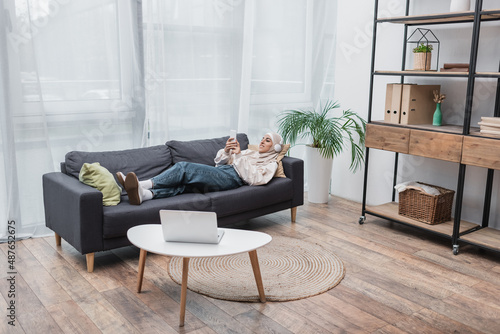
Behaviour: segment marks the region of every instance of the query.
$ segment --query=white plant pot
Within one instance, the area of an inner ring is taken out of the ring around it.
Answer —
[[[330,182],[332,169],[333,159],[326,159],[321,156],[318,149],[310,146],[306,146],[306,156],[308,167],[308,201],[314,203],[327,203],[329,198]]]
[[[470,0],[451,0],[450,7],[450,12],[457,12],[470,11]]]

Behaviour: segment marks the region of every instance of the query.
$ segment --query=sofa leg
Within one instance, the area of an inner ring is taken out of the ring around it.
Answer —
[[[294,224],[296,221],[296,219],[297,207],[293,207],[292,209],[291,207],[291,220]]]
[[[55,234],[55,238],[56,246],[61,246],[61,236],[59,236],[56,232]]]
[[[87,255],[86,253],[87,270],[89,273],[93,272],[94,268],[94,253],[88,253]]]

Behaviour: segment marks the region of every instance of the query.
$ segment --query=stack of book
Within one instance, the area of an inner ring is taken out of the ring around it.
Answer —
[[[499,135],[500,137],[500,117],[481,117],[481,122],[477,123],[480,125],[480,133],[491,135]]]
[[[467,63],[446,63],[442,66],[444,67],[439,70],[442,72],[468,72],[469,70],[469,64]]]

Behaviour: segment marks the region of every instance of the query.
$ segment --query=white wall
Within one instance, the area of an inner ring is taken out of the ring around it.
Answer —
[[[359,1],[338,1],[338,20],[335,95],[344,109],[350,108],[367,119],[369,94],[372,28],[374,1],[370,0]],[[408,155],[400,155],[398,182],[414,180],[425,182],[456,190],[457,186],[458,164]],[[394,153],[370,149],[369,177],[367,203],[372,206],[391,201],[394,160]],[[445,62],[469,62],[470,40],[472,33],[472,24],[454,24],[448,25],[422,26],[433,31],[441,43],[439,67]],[[399,70],[401,65],[403,38],[403,25],[389,23],[378,25],[377,42],[377,52],[375,69],[386,70]],[[465,102],[466,79],[420,78],[407,77],[407,82],[434,84],[440,84],[442,92],[448,95],[443,104],[443,122],[462,125]],[[462,219],[477,223],[481,223],[486,177],[486,169],[468,166],[466,175]],[[363,169],[353,174],[348,170],[349,162],[349,155],[345,154],[335,159],[332,175],[332,194],[361,202],[363,186]],[[500,48],[498,41],[499,22],[482,24],[478,62],[478,71],[498,71]],[[471,125],[476,125],[481,116],[492,116],[496,89],[496,80],[476,80],[472,121]],[[375,76],[374,87],[372,120],[382,120],[385,102],[385,85],[390,82],[399,82],[399,77]],[[418,0],[410,9],[410,14],[442,13],[449,11],[449,1]],[[490,220],[490,226],[500,229],[500,206],[499,202],[500,182],[500,173],[496,170],[493,185],[493,196]],[[404,15],[405,0],[386,0],[380,2],[379,8],[382,12],[379,17]],[[485,0],[483,8],[490,9],[499,7],[493,0]],[[409,34],[415,28],[409,27]],[[407,63],[412,61],[409,57]]]

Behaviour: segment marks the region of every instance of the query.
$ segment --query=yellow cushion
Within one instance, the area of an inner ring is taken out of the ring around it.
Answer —
[[[286,176],[284,172],[283,166],[281,161],[286,154],[289,148],[290,148],[290,144],[284,144],[286,145],[282,145],[282,149],[279,154],[276,160],[278,164],[278,167],[275,173],[274,177],[280,177],[285,178]],[[258,151],[258,145],[248,145],[248,149],[256,151]]]
[[[119,204],[120,202],[121,187],[117,184],[112,174],[104,167],[100,166],[100,163],[96,162],[91,164],[89,163],[84,163],[80,171],[79,176],[79,180],[83,183],[90,186],[95,188],[102,192],[103,196],[103,206],[111,206]]]

